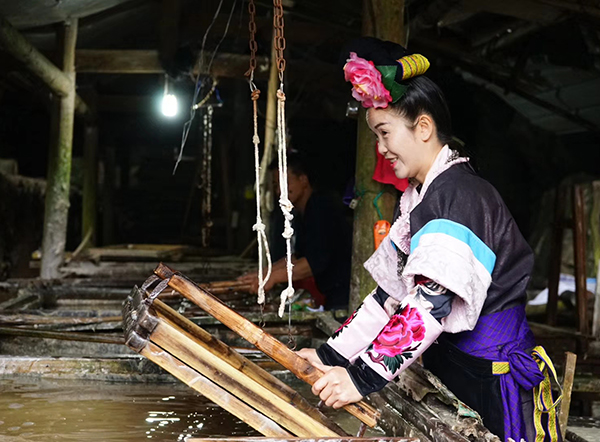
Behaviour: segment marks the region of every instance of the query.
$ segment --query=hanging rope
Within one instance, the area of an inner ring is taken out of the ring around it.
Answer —
[[[209,104],[205,109],[203,121],[204,125],[203,137],[204,139],[203,165],[202,170],[202,182],[201,186],[203,190],[202,201],[202,212],[204,223],[202,229],[202,243],[203,247],[208,247],[210,242],[210,233],[213,223],[211,217],[211,212],[212,172],[212,125],[213,107]]]
[[[250,40],[249,44],[251,52],[250,61],[250,67],[246,74],[249,78],[249,82],[251,93],[251,98],[253,105],[253,118],[254,134],[252,140],[254,147],[255,173],[256,185],[256,222],[252,229],[257,232],[258,255],[258,296],[257,301],[261,308],[261,319],[265,300],[265,292],[264,288],[266,283],[270,277],[272,270],[272,261],[265,229],[266,227],[262,220],[261,213],[260,160],[259,148],[260,140],[258,133],[258,115],[257,102],[260,95],[260,91],[253,82],[256,59],[257,46],[255,38],[256,29],[254,0],[249,0],[248,9],[250,17],[249,27],[250,35]],[[267,272],[265,276],[263,273],[263,249],[266,256],[267,262]],[[264,319],[260,321],[264,324]]]
[[[280,86],[277,92],[277,125],[278,147],[278,157],[280,192],[280,198],[279,202],[284,218],[284,230],[282,235],[286,241],[286,268],[287,272],[288,286],[281,294],[281,299],[278,313],[281,318],[284,312],[286,302],[292,298],[294,291],[292,280],[293,265],[291,258],[291,241],[294,231],[292,227],[293,214],[292,216],[293,205],[288,197],[287,155],[286,140],[285,102],[286,98],[284,91],[284,74],[286,63],[283,54],[286,44],[284,33],[284,22],[282,0],[273,0],[274,8],[274,45],[276,56],[277,68],[279,72]]]

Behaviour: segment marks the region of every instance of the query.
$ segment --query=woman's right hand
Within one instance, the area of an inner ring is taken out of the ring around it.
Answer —
[[[310,362],[314,367],[315,363],[322,364],[321,360],[317,354],[316,349],[312,348],[305,348],[295,352],[298,356],[299,356]]]

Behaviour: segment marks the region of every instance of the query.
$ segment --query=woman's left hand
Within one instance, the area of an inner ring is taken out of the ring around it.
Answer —
[[[325,405],[330,406],[336,409],[340,408],[348,404],[360,401],[363,397],[358,391],[345,368],[333,366],[328,366],[318,363],[313,363],[313,366],[326,373],[322,377],[313,384],[312,390],[313,394],[318,395]]]

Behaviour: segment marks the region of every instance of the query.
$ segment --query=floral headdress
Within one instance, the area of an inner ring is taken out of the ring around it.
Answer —
[[[363,107],[386,108],[390,102],[397,102],[406,92],[407,86],[404,82],[409,79],[425,73],[430,65],[429,60],[420,54],[407,54],[406,49],[395,43],[369,37],[365,37],[356,40],[349,45],[348,50],[349,56],[344,67],[345,80],[353,84],[352,95],[356,100],[362,102]]]

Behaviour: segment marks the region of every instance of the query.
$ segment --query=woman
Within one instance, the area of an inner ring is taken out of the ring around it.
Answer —
[[[422,354],[425,364],[464,402],[479,412],[488,428],[505,440],[560,440],[554,416],[533,410],[533,389],[545,379],[540,369],[546,356],[542,348],[536,348],[536,360],[531,356],[535,343],[525,317],[526,288],[533,265],[533,254],[497,191],[474,172],[467,159],[452,148],[450,116],[443,94],[434,83],[422,75],[429,66],[428,60],[419,54],[407,55],[401,46],[371,38],[364,38],[352,43],[345,69],[345,79],[353,84],[352,94],[367,110],[367,122],[377,138],[379,152],[390,161],[398,178],[409,178],[411,183],[400,200],[399,213],[386,238],[365,265],[378,285],[340,329],[318,350],[304,349],[298,353],[326,372],[312,389],[327,405],[338,408],[382,388]],[[544,404],[549,408],[552,397],[545,395]]]

